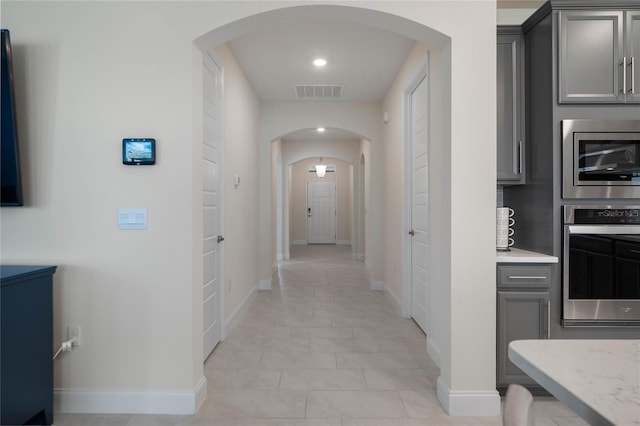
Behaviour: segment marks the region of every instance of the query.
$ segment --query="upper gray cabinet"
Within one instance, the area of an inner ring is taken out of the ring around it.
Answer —
[[[640,102],[639,90],[640,70],[636,65],[640,57],[640,11],[562,10],[559,13],[559,103],[617,103]]]
[[[525,184],[524,162],[524,129],[524,38],[519,29],[515,30],[511,27],[498,27],[497,44],[497,183],[503,185]]]
[[[640,11],[627,11],[625,25],[626,40],[627,70],[628,77],[627,90],[627,102],[640,102]]]

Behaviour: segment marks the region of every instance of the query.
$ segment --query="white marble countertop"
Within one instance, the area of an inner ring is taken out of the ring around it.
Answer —
[[[618,425],[623,426],[640,425],[640,340],[520,340],[509,343],[508,357],[511,361],[533,379],[573,410],[591,425]]]
[[[496,262],[499,263],[558,263],[558,257],[530,251],[520,249],[511,247],[510,251],[500,251],[496,250]]]

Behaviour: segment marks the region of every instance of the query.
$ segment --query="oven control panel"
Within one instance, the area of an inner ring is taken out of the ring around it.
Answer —
[[[640,225],[640,208],[578,208],[573,210],[573,224],[617,224]]]
[[[564,225],[640,225],[640,205],[564,205]]]

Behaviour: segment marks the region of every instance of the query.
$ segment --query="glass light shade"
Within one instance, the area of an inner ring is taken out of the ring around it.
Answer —
[[[327,168],[327,165],[316,165],[316,173],[319,178],[321,178],[325,176]]]

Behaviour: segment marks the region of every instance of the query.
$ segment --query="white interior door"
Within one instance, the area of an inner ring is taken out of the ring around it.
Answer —
[[[336,181],[307,181],[307,244],[336,244]]]
[[[221,327],[220,270],[221,260],[220,211],[219,207],[220,199],[220,153],[222,134],[222,96],[221,69],[206,52],[203,56],[203,184],[203,293],[203,356],[205,360],[221,339]]]
[[[429,243],[428,224],[429,220],[428,191],[428,85],[426,77],[418,85],[411,94],[411,227],[412,231],[411,244],[411,315],[419,326],[427,333],[429,328],[429,316],[427,307],[429,302],[429,271],[428,267]]]

